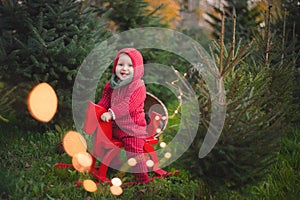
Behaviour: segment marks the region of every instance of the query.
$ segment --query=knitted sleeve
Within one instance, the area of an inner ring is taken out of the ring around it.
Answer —
[[[110,87],[110,83],[107,83],[104,88],[102,94],[102,96],[98,103],[98,105],[103,107],[107,109],[110,107],[111,98],[112,90]]]

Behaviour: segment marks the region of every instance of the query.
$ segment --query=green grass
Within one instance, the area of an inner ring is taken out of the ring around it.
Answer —
[[[226,190],[213,193],[206,184],[199,179],[192,179],[189,172],[179,169],[181,174],[163,179],[156,179],[148,185],[123,186],[123,194],[117,197],[112,195],[109,190],[109,186],[104,184],[98,184],[98,190],[94,193],[90,193],[86,191],[81,187],[76,187],[75,182],[81,180],[88,178],[93,178],[88,174],[84,174],[71,170],[54,169],[54,165],[59,162],[70,163],[72,159],[65,154],[58,154],[56,151],[56,145],[60,142],[64,132],[50,131],[43,133],[37,133],[23,132],[14,127],[10,127],[6,124],[2,122],[0,132],[0,175],[1,179],[0,184],[0,199],[85,199],[297,199],[300,195],[300,131],[296,128],[289,130],[287,136],[283,138],[281,151],[278,157],[278,161],[268,169],[269,174],[263,181],[256,185],[252,185],[248,186],[241,191],[230,191]],[[128,180],[132,178],[132,174],[127,173],[124,178]],[[172,166],[167,170],[172,170]]]
[[[0,184],[0,199],[86,199],[90,198],[95,199],[193,199],[198,197],[201,185],[198,180],[190,180],[188,173],[183,171],[177,176],[164,179],[156,179],[147,186],[123,186],[123,194],[118,197],[113,196],[109,190],[109,185],[99,184],[98,190],[94,193],[90,193],[86,191],[81,187],[77,187],[74,182],[88,178],[93,178],[88,174],[82,174],[74,170],[54,169],[54,165],[59,162],[67,163],[71,163],[71,158],[65,154],[58,154],[56,151],[56,146],[61,140],[63,134],[50,131],[45,133],[25,133],[15,128],[6,126],[6,128],[1,128],[0,141],[1,148],[0,155],[0,175],[1,179]],[[129,173],[125,175],[125,179],[129,179],[133,176]]]

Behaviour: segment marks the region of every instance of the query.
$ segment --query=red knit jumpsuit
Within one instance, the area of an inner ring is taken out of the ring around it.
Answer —
[[[105,86],[103,92],[102,97],[98,103],[98,105],[110,110],[114,113],[113,130],[113,137],[121,141],[125,149],[128,158],[136,158],[138,162],[133,168],[136,181],[140,183],[148,183],[149,179],[147,171],[147,167],[145,163],[145,159],[143,155],[143,148],[147,134],[146,131],[146,123],[144,109],[144,103],[146,96],[146,89],[144,83],[141,79],[144,74],[143,58],[140,52],[133,48],[126,48],[119,51],[116,55],[113,66],[112,73],[115,73],[116,66],[118,62],[119,55],[122,53],[126,53],[131,59],[134,70],[132,81],[128,84],[115,89],[111,89],[109,81]]]

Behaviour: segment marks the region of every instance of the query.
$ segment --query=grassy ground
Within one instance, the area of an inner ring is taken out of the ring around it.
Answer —
[[[59,162],[70,163],[72,159],[65,154],[58,154],[56,151],[56,145],[61,141],[62,135],[50,131],[45,133],[25,133],[15,128],[9,127],[5,129],[1,129],[0,140],[1,151],[0,152],[0,175],[1,179],[0,184],[0,199],[192,199],[198,195],[200,185],[198,181],[190,180],[188,174],[183,171],[176,177],[171,177],[167,179],[158,179],[146,186],[123,186],[123,195],[116,197],[110,193],[108,185],[99,185],[99,189],[94,193],[90,193],[86,191],[81,187],[76,187],[75,182],[87,178],[93,178],[87,174],[83,174],[73,170],[54,169],[54,165]],[[129,179],[133,176],[129,174],[125,178]]]
[[[44,133],[25,133],[13,127],[9,127],[5,124],[1,124],[0,139],[0,175],[1,179],[0,184],[0,199],[297,199],[300,195],[300,163],[299,159],[300,155],[300,133],[299,129],[293,129],[287,137],[283,139],[283,146],[277,163],[269,169],[270,173],[262,182],[257,185],[249,186],[239,193],[235,191],[225,191],[213,194],[203,182],[199,179],[191,180],[189,172],[181,170],[179,176],[162,179],[157,179],[146,186],[123,186],[123,194],[117,197],[112,195],[109,190],[109,186],[100,184],[96,193],[90,193],[86,191],[81,187],[76,187],[75,182],[87,178],[93,178],[86,174],[81,174],[73,170],[55,170],[54,165],[58,162],[71,163],[71,158],[65,154],[58,154],[56,151],[56,144],[61,141],[62,134],[51,131]],[[125,178],[130,179],[131,174],[126,174]]]

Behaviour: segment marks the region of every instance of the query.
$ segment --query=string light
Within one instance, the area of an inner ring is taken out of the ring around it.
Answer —
[[[170,159],[172,155],[170,152],[166,152],[164,155],[164,156],[166,159]]]
[[[134,166],[138,163],[137,162],[135,158],[130,158],[130,160],[129,158],[127,162],[129,166]]]
[[[172,66],[171,66],[174,72],[177,76],[178,77],[177,79],[172,81],[171,83],[171,87],[172,87],[176,90],[178,91],[179,95],[177,97],[179,101],[179,104],[176,109],[172,115],[167,118],[171,119],[174,118],[179,112],[180,109],[182,105],[182,100],[184,95],[180,87],[176,87],[176,83],[178,83],[179,82],[184,84],[184,82],[178,71],[179,70],[177,70]],[[186,77],[188,74],[189,73],[184,73],[183,77]]]
[[[151,160],[147,160],[146,163],[147,167],[149,167],[149,168],[154,166],[154,162]]]

